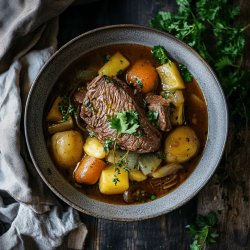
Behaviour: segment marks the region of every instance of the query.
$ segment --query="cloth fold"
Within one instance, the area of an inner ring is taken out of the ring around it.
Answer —
[[[58,29],[58,15],[71,4],[74,0],[12,0],[0,0],[0,85],[0,205],[0,249],[53,249],[59,246],[63,249],[82,249],[87,232],[85,225],[81,222],[77,211],[65,205],[57,199],[42,181],[29,158],[22,129],[24,107],[28,92],[40,70],[44,64],[56,50]]]

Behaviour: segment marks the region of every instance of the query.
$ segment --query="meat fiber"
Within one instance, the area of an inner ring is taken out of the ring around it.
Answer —
[[[141,153],[155,152],[159,149],[161,142],[161,132],[147,120],[146,114],[143,108],[139,104],[136,97],[126,83],[123,82],[117,79],[112,79],[105,76],[98,76],[92,80],[92,82],[88,84],[86,93],[83,102],[80,115],[87,125],[87,127],[93,131],[101,142],[103,142],[109,138],[116,138],[118,132],[110,126],[108,119],[114,116],[119,112],[126,111],[136,111],[139,116],[139,123],[140,127],[137,129],[143,132],[140,137],[133,134],[121,134],[117,139],[117,143],[121,149]]]

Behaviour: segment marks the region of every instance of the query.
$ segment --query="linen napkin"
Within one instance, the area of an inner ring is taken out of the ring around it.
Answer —
[[[60,249],[83,249],[83,247],[87,232],[85,225],[80,221],[78,213],[74,209],[62,204],[51,192],[42,181],[30,160],[28,155],[22,128],[24,107],[28,92],[35,78],[43,65],[56,50],[58,27],[58,15],[63,12],[74,0],[0,0],[0,249],[54,249],[60,245]]]

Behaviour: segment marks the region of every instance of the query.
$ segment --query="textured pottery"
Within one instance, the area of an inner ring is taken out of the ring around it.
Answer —
[[[25,113],[25,133],[30,155],[35,166],[42,179],[55,194],[71,206],[80,211],[101,218],[128,221],[145,219],[161,215],[169,212],[181,206],[196,195],[200,190],[208,181],[213,174],[221,158],[226,140],[228,125],[228,118],[226,102],[220,85],[215,75],[207,63],[191,48],[171,35],[145,27],[133,25],[116,25],[97,29],[86,33],[74,39],[61,48],[48,62],[42,69],[31,90],[27,101]],[[43,129],[43,117],[46,103],[52,89],[58,78],[67,67],[84,54],[99,47],[105,46],[112,44],[138,44],[152,47],[156,45],[160,45],[164,46],[172,58],[181,63],[187,66],[197,81],[204,95],[208,110],[208,136],[206,144],[201,160],[193,172],[186,181],[168,195],[148,203],[132,205],[115,205],[102,202],[89,198],[69,184],[63,177],[54,165],[49,155],[46,145]]]

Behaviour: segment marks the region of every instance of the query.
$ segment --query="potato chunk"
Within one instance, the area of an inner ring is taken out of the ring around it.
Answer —
[[[186,126],[181,126],[172,131],[166,139],[165,142],[165,148],[166,160],[168,163],[175,162],[180,163],[185,162],[189,160],[197,154],[199,147],[199,141],[194,131],[190,127]]]
[[[139,182],[143,181],[147,179],[147,176],[143,174],[140,170],[132,170],[130,171],[129,172],[129,178],[131,181],[135,181]]]
[[[92,156],[99,159],[102,159],[106,157],[106,153],[104,149],[103,144],[95,137],[88,137],[83,147],[84,150],[87,155]]]
[[[139,158],[139,164],[141,172],[145,175],[149,175],[153,172],[158,168],[162,161],[158,156],[157,154],[153,153],[149,153],[147,154],[141,154]]]
[[[69,168],[73,167],[81,160],[83,152],[83,140],[81,134],[78,132],[73,130],[69,130],[71,131],[58,132],[54,134],[51,138],[51,151],[54,159],[57,165],[64,168]]]
[[[46,118],[47,121],[57,122],[61,120],[62,120],[63,117],[62,116],[61,112],[59,110],[59,106],[62,101],[62,99],[59,95],[55,100]]]
[[[107,167],[102,171],[101,176],[99,182],[99,188],[101,193],[108,195],[121,194],[129,188],[129,183],[128,172],[123,169],[124,168],[119,168],[120,172],[120,174],[117,173],[114,166],[110,166],[108,167]]]
[[[119,52],[117,52],[113,55],[112,55],[108,62],[103,65],[103,66],[98,72],[99,75],[105,75],[110,77],[118,75],[121,72],[127,68],[130,64],[128,60]]]
[[[157,71],[160,77],[162,83],[162,87],[164,91],[169,90],[184,89],[185,87],[185,86],[179,71],[175,63],[171,62],[172,63],[167,63],[160,66],[156,68]]]

